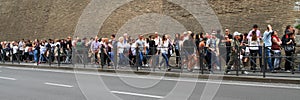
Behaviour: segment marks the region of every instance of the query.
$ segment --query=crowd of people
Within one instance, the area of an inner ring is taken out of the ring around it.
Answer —
[[[148,36],[140,34],[136,40],[126,33],[116,39],[116,34],[112,34],[110,38],[100,37],[96,36],[92,38],[69,37],[65,39],[56,39],[40,40],[36,39],[33,41],[29,40],[11,41],[2,41],[0,48],[1,52],[0,61],[8,61],[40,63],[52,62],[97,64],[100,67],[114,68],[127,66],[146,67],[156,67],[160,69],[164,66],[169,72],[172,67],[186,67],[188,71],[193,71],[195,66],[200,66],[199,60],[203,61],[206,68],[212,74],[214,70],[218,70],[222,69],[221,63],[221,59],[224,59],[226,63],[225,69],[225,73],[230,73],[230,71],[236,68],[241,68],[243,74],[247,74],[245,67],[249,65],[249,70],[255,71],[262,68],[263,61],[266,61],[270,72],[275,72],[283,69],[286,71],[292,71],[293,59],[291,56],[295,53],[295,30],[292,26],[288,25],[281,38],[278,36],[281,34],[279,31],[273,30],[271,25],[268,25],[264,33],[259,30],[258,25],[254,25],[250,32],[242,34],[243,33],[235,32],[231,33],[229,29],[226,29],[224,34],[219,31],[213,31],[210,33],[202,33],[196,34],[190,31],[173,34],[160,34],[157,32]],[[175,57],[175,65],[170,65],[170,57]],[[282,58],[285,58],[285,63],[284,67],[280,67]],[[286,57],[281,57],[281,51],[285,52]],[[263,60],[263,52],[266,56],[267,59]],[[164,59],[160,61],[159,57]],[[262,65],[259,67],[256,65]]]

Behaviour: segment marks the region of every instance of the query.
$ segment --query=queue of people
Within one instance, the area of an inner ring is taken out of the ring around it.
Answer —
[[[247,74],[246,67],[247,66],[254,72],[258,70],[257,65],[260,65],[259,69],[262,69],[263,59],[262,55],[266,55],[266,60],[269,72],[275,72],[283,69],[288,72],[292,70],[293,62],[293,58],[291,57],[295,52],[295,30],[291,25],[287,26],[282,38],[279,37],[280,32],[273,30],[271,25],[268,25],[264,33],[259,30],[258,25],[254,25],[250,32],[244,34],[237,32],[231,33],[229,29],[225,29],[225,34],[219,33],[222,31],[213,31],[210,33],[202,33],[196,34],[190,31],[173,34],[160,34],[156,32],[152,35],[147,36],[140,34],[136,40],[126,33],[116,38],[116,34],[112,34],[109,38],[100,38],[96,36],[90,39],[77,37],[73,38],[69,37],[65,39],[57,39],[39,40],[37,39],[33,41],[23,39],[19,41],[2,41],[0,48],[1,52],[0,61],[14,61],[38,63],[52,62],[77,63],[89,63],[99,65],[99,67],[118,68],[128,66],[137,66],[138,68],[151,67],[160,69],[164,66],[168,72],[174,67],[185,68],[189,71],[192,72],[194,68],[200,66],[199,62],[202,58],[206,67],[206,68],[210,73],[214,73],[214,70],[222,70],[221,59],[225,59],[226,64],[224,68],[226,73],[230,73],[230,71],[239,68],[241,69],[243,74]],[[175,64],[170,64],[170,58],[175,57]],[[284,67],[281,67],[282,58],[285,58],[285,63]],[[282,51],[284,51],[287,57],[281,57]],[[159,60],[161,56],[164,60]],[[258,58],[259,63],[256,62]]]

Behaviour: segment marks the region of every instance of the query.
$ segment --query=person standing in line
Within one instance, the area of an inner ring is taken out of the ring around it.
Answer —
[[[263,36],[263,40],[265,44],[265,48],[264,46],[265,50],[265,54],[267,58],[267,60],[266,58],[269,67],[269,71],[272,72],[274,72],[274,70],[271,58],[271,51],[272,41],[271,37],[272,39],[273,30],[271,25],[269,25],[268,24],[267,29],[264,33]]]
[[[223,39],[222,42],[225,43],[226,49],[226,65],[227,65],[230,59],[231,47],[231,41],[233,37],[231,33],[230,35],[230,30],[229,29],[225,29],[224,41]]]
[[[23,39],[21,39],[18,44],[19,50],[18,54],[20,55],[19,58],[19,59],[21,62],[24,61],[24,56],[25,44],[25,40]]]
[[[18,61],[18,58],[19,60],[17,53],[18,55],[19,46],[18,48],[18,43],[16,42],[12,42],[13,45],[12,50],[13,50],[12,55],[12,61]]]
[[[240,53],[240,48],[241,42],[240,44],[241,35],[240,37],[241,33],[237,32],[234,32],[233,38],[234,37],[232,41],[231,42],[231,46],[232,46],[231,50],[232,50],[231,52],[230,59],[228,63],[227,67],[225,71],[225,74],[229,74],[231,70],[231,68],[233,65],[237,65],[236,66],[241,68],[242,70],[243,68],[243,66],[238,64],[241,64],[241,62],[240,58],[239,60],[238,57]],[[248,74],[248,72],[246,71],[242,71],[242,74]],[[238,63],[239,61],[240,63]]]
[[[260,44],[258,53],[259,57],[259,64],[262,65],[263,64],[262,59],[262,44],[263,44],[261,31],[259,29],[258,25],[254,24],[256,25],[253,25],[252,30],[249,31],[247,38],[250,39],[248,38],[252,37],[253,34],[252,34],[254,30],[257,36],[258,40],[260,40]],[[261,65],[260,67],[262,67]]]
[[[91,45],[91,49],[95,59],[93,60],[95,60],[95,64],[99,64],[99,58],[98,53],[99,55],[98,51],[99,53],[100,44],[98,40],[98,36],[97,35]]]
[[[135,39],[132,39],[130,43],[128,44],[130,45],[129,50],[129,56],[130,62],[129,60],[130,66],[134,66],[136,63],[136,58],[137,52],[136,51],[137,45],[135,41]]]
[[[154,63],[153,66],[159,66],[159,59],[160,51],[159,53],[160,49],[161,48],[157,48],[160,44],[161,46],[161,42],[162,40],[158,33],[159,32],[155,32],[154,34],[155,38],[154,38],[156,50],[157,51],[156,54],[153,59],[154,59]]]
[[[281,53],[281,46],[282,42],[280,38],[279,40],[278,33],[277,31],[274,31],[274,33],[272,37],[272,48],[271,48],[274,53],[274,58],[275,56],[274,60],[274,64],[273,67],[274,65],[274,70],[276,70],[276,71],[281,69],[280,65],[281,63],[281,57],[280,59]]]
[[[220,69],[220,65],[218,57],[219,55],[219,42],[220,40],[216,37],[216,33],[214,32],[212,32],[211,36],[212,37],[208,39],[206,45],[206,46],[208,49],[207,53],[208,59],[208,66],[210,73],[213,73],[212,67],[214,64],[219,71]]]
[[[40,44],[38,39],[35,39],[34,44],[33,42],[34,56],[34,62],[36,63],[40,63],[38,62],[39,60],[40,48]]]
[[[179,54],[180,48],[180,40],[181,42],[180,38],[180,34],[178,32],[177,34],[176,32],[175,37],[173,44],[175,48],[176,60],[176,66],[179,67],[181,65],[180,60],[181,60],[180,57],[180,52]]]
[[[119,65],[123,67],[124,66],[126,61],[125,58],[124,52],[125,46],[124,38],[122,37],[121,37],[117,40],[119,40],[117,47],[118,50],[116,51],[119,53],[117,53],[119,57]]]
[[[153,59],[155,58],[154,55],[155,55],[157,51],[157,47],[155,45],[155,40],[154,42],[155,36],[150,36],[149,45],[149,51],[148,56],[150,57],[149,62],[149,66],[152,67],[154,66],[152,66],[153,64]]]
[[[117,52],[117,48],[118,42],[115,38],[116,38],[115,34],[112,34],[111,37],[111,44],[112,52],[110,53],[111,57],[111,61],[113,62],[113,65],[116,69],[117,65],[116,67],[117,63],[117,58],[119,57],[116,56]]]
[[[160,46],[159,46],[162,56],[165,60],[167,68],[167,71],[170,71],[171,69],[169,64],[168,51],[169,47],[168,49],[169,45],[169,42],[166,35],[163,35],[162,42]],[[160,67],[161,65],[163,63],[160,63]]]
[[[248,37],[249,41],[248,44],[249,44],[249,48],[250,52],[251,60],[250,59],[251,70],[254,70],[255,73],[256,67],[256,62],[257,58],[256,58],[258,53],[259,53],[260,40],[259,39],[256,34],[256,31],[252,31],[251,35],[252,33],[252,35],[249,39]]]
[[[289,25],[286,27],[285,34],[283,37],[283,45],[285,49],[285,53],[287,57],[285,63],[285,71],[287,72],[291,72],[293,64],[292,65],[293,61],[293,57],[292,59],[293,54],[295,51],[295,45],[296,45],[294,37],[295,33],[295,32],[294,28],[290,25]],[[288,49],[289,48],[291,49]]]
[[[143,57],[144,53],[145,55],[146,50],[145,43],[143,39],[144,39],[143,35],[139,35],[138,40],[135,42],[137,46],[138,51],[136,51],[137,53],[137,57],[138,57],[137,61],[138,63],[138,67],[142,66],[143,64],[144,55]]]

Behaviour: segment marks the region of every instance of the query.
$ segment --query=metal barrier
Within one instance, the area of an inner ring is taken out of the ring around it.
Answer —
[[[60,66],[63,64],[68,66],[73,65],[73,67],[79,67],[76,65],[83,65],[83,68],[86,68],[90,66],[104,69],[103,64],[100,63],[99,59],[103,59],[103,57],[97,58],[102,55],[100,53],[91,55],[89,47],[85,48],[75,48],[71,51],[62,51],[62,48],[56,49],[52,48],[48,49],[49,55],[42,55],[38,53],[36,56],[38,57],[38,62],[36,62],[37,67],[40,63],[41,57],[46,57],[46,62],[42,65],[56,66],[54,65]],[[206,68],[213,65],[208,65],[206,57],[206,52],[208,52],[206,48],[188,47],[182,47],[179,51],[179,55],[175,55],[173,52],[173,55],[169,55],[168,58],[172,64],[174,61],[177,66],[171,65],[172,69],[177,69],[182,73],[191,66],[189,64],[195,60],[196,64],[199,69],[194,69],[194,66],[191,67],[200,74],[204,74],[211,69]],[[109,65],[114,65],[113,70],[122,70],[121,67],[130,66],[130,69],[135,68],[136,71],[140,71],[140,68],[144,68],[144,70],[157,71],[158,67],[156,63],[161,64],[160,59],[161,54],[154,54],[148,55],[147,53],[143,54],[138,52],[140,48],[135,48],[136,53],[135,58],[130,58],[128,52],[128,51],[119,56],[125,57],[123,61],[127,63],[119,65],[119,60],[122,58],[116,57],[119,55],[114,52],[114,58],[118,58],[120,59],[112,59],[109,54],[105,59],[110,60],[116,60],[112,62],[107,62],[112,64]],[[265,61],[259,64],[260,68],[260,73],[261,71],[263,77],[266,77],[269,71],[266,70],[268,65],[266,59],[273,58],[289,58],[296,59],[294,58],[300,59],[300,56],[296,55],[288,56],[273,56],[270,57],[266,55],[267,47],[263,46],[257,46],[261,47],[263,52],[261,56],[251,56],[249,55],[243,56],[249,58],[261,58]],[[11,62],[14,64],[17,62],[17,64],[23,64],[25,59],[27,60],[28,58],[24,58],[24,53],[19,53],[11,54],[14,53],[10,50],[2,49],[0,58],[2,63]],[[235,70],[230,70],[236,72],[236,76],[240,75],[239,73],[243,71],[254,71],[249,69],[240,69],[239,65],[242,65],[241,60],[239,55],[236,59],[237,63],[234,66]],[[284,61],[292,63],[292,67],[291,74],[296,74],[294,73],[300,72],[295,70],[297,65],[300,71],[300,64],[292,60],[287,59]],[[212,60],[211,64],[216,63],[216,60],[219,60],[220,64],[220,71],[222,75],[222,60],[226,58],[220,58],[227,54],[220,54],[219,59],[208,59]],[[184,49],[193,49],[194,53],[189,55],[189,52]],[[149,66],[143,66],[143,62],[142,59],[146,59],[146,64],[149,64]],[[239,47],[238,52],[238,56],[241,52],[243,47]],[[151,49],[163,49],[163,46],[158,48],[154,47],[156,48],[148,48]],[[93,63],[95,59],[98,59],[98,63]],[[176,63],[176,60],[172,60],[176,58],[180,60]],[[250,59],[250,64],[255,62]],[[168,66],[164,66],[165,70]],[[256,63],[255,64],[257,67],[259,65]],[[251,47],[250,45],[245,47]],[[163,59],[162,62],[166,62]],[[64,60],[64,63],[60,62]],[[183,67],[187,65],[187,68]],[[104,67],[110,69],[112,68],[106,67]],[[165,49],[169,47],[164,47]],[[143,55],[143,58],[140,56]],[[191,58],[192,55],[192,60]]]

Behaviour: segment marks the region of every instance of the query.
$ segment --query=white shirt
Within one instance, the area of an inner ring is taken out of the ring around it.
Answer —
[[[117,48],[118,46],[117,50],[118,48],[118,53],[123,53],[124,51],[125,45],[123,41],[123,43],[119,42],[118,41]]]
[[[161,47],[160,51],[161,49],[161,53],[165,53],[168,54],[168,51],[169,47],[168,49],[169,43],[170,42],[166,41],[165,42],[161,44],[160,49]]]
[[[18,50],[18,46],[13,46],[13,54],[16,54]]]
[[[133,55],[136,55],[136,43],[133,43],[131,46],[131,51]]]
[[[41,54],[44,54],[46,51],[46,47],[44,46],[40,46],[40,50]]]
[[[252,37],[249,37],[249,41],[248,39],[249,42],[248,43],[250,47],[248,48],[251,50],[259,50],[259,47],[258,46],[260,46],[260,41],[257,37],[257,41],[252,41]],[[253,46],[257,46],[258,47],[251,47]]]

